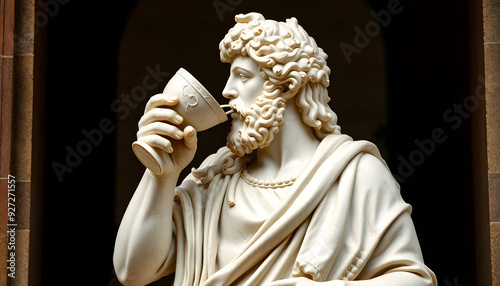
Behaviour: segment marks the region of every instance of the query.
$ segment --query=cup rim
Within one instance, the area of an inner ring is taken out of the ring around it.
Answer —
[[[183,78],[200,94],[215,113],[218,117],[221,122],[224,122],[228,120],[226,114],[219,104],[206,88],[192,75],[188,71],[181,67],[176,73]]]

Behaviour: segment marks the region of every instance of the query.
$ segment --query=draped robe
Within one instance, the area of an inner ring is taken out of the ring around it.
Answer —
[[[164,264],[164,274],[175,272],[175,285],[260,285],[272,281],[296,277],[305,277],[319,282],[335,280],[344,281],[362,280],[373,281],[369,285],[387,285],[387,279],[398,279],[398,285],[438,285],[433,272],[425,266],[411,218],[411,206],[405,203],[401,197],[398,185],[380,155],[375,145],[366,141],[354,141],[346,135],[330,135],[323,139],[315,153],[283,199],[232,261],[216,270],[217,253],[225,250],[218,248],[220,236],[218,231],[221,211],[226,203],[230,207],[238,207],[238,200],[234,201],[237,183],[240,178],[241,170],[232,175],[217,174],[209,183],[203,184],[190,174],[176,190],[174,210],[174,235],[170,253]],[[208,166],[221,158],[215,154],[205,160],[201,167]]]

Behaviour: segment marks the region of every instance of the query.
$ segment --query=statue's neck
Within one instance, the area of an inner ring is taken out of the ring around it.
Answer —
[[[264,179],[284,179],[288,177],[293,176],[300,172],[315,152],[320,142],[320,141],[315,135],[313,129],[305,124],[301,117],[301,113],[293,99],[287,102],[284,121],[275,137],[269,146],[262,149],[258,149],[256,159],[249,165],[248,170],[255,178]]]

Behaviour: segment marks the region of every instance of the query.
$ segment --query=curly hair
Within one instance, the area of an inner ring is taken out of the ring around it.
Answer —
[[[219,45],[221,62],[231,63],[236,56],[250,56],[260,67],[260,73],[265,81],[263,93],[255,100],[258,107],[271,106],[283,108],[285,102],[295,96],[295,101],[301,112],[304,123],[314,128],[317,137],[322,139],[329,134],[340,134],[340,127],[337,123],[337,117],[328,104],[330,100],[327,89],[330,83],[329,76],[331,71],[326,62],[327,55],[306,32],[298,23],[296,18],[289,19],[285,22],[279,22],[272,20],[267,20],[259,13],[238,14],[235,18],[237,24],[231,28]],[[246,163],[250,159],[248,155],[241,157],[230,151],[227,147],[223,147],[217,153],[212,164],[200,169],[193,169],[192,174],[203,184],[210,183],[216,174],[232,175],[238,172]],[[264,129],[257,126],[256,130]],[[270,134],[270,141],[274,134]],[[257,137],[262,135],[252,134]],[[283,114],[278,114],[280,118]]]
[[[265,80],[264,92],[257,101],[264,102],[281,97],[287,100],[296,95],[295,101],[301,111],[303,121],[309,126],[314,127],[317,137],[322,139],[329,134],[340,134],[340,127],[337,123],[337,117],[328,104],[330,100],[327,89],[330,83],[329,76],[331,71],[326,62],[327,55],[298,23],[296,18],[287,19],[285,23],[272,20],[267,20],[259,13],[238,14],[235,18],[237,24],[231,28],[219,45],[221,62],[231,63],[234,58],[239,55],[251,57],[260,67],[260,74]]]

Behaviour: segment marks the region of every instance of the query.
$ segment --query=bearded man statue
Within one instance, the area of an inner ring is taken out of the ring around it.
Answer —
[[[117,277],[124,285],[145,285],[175,272],[175,285],[384,285],[438,285],[434,273],[425,266],[411,217],[411,207],[401,199],[399,187],[374,144],[366,141],[353,141],[349,136],[341,134],[336,115],[328,105],[329,69],[326,62],[327,56],[294,18],[281,22],[266,19],[258,12],[236,16],[236,24],[219,44],[221,61],[231,64],[230,75],[223,93],[234,111],[227,146],[210,156],[176,188],[176,183],[182,170],[192,161],[197,148],[196,131],[190,126],[177,128],[184,118],[171,109],[180,100],[172,95],[161,94],[151,97],[139,125],[138,139],[165,152],[167,159],[161,173],[146,171],[124,215],[116,240],[114,262]]]

